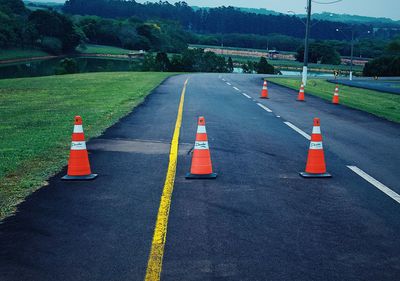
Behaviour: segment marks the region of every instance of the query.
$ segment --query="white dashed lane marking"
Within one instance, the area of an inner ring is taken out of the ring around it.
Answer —
[[[266,111],[271,113],[273,111],[271,110],[267,107],[259,103],[257,103],[257,105]]]
[[[285,124],[300,134],[308,140],[311,140],[311,136],[306,133],[291,123],[289,122],[284,122]]]
[[[244,93],[241,94],[243,95],[247,98],[250,99],[252,98],[248,95]]]
[[[394,200],[398,203],[400,203],[400,195],[395,192],[385,185],[369,175],[362,170],[355,166],[346,166],[350,169],[355,173],[371,184],[378,189]]]
[[[237,87],[233,87],[235,90],[240,91]]]

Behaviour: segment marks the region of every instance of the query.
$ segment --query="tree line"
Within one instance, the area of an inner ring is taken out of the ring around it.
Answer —
[[[363,70],[363,76],[400,76],[400,36],[398,36],[386,46],[384,50],[384,54],[368,62],[365,66]]]
[[[52,11],[37,10],[32,12],[25,8],[24,3],[20,0],[0,0],[0,46],[4,48],[11,47],[28,47],[36,46],[48,51],[57,50],[58,53],[67,52],[74,50],[81,40],[81,33],[75,27],[72,21],[68,17]]]
[[[299,38],[304,37],[304,27],[302,22],[295,16],[291,16],[282,14],[274,15],[266,15],[247,12],[241,10],[233,7],[222,7],[206,9],[194,9],[188,6],[186,2],[179,2],[172,4],[166,1],[139,3],[133,0],[67,0],[63,9],[65,13],[85,15],[95,15],[103,17],[120,18],[125,18],[134,16],[145,20],[154,18],[172,20],[178,22],[187,30],[199,33],[223,34],[232,33],[265,35],[277,33]],[[351,27],[345,23],[319,20],[313,20],[313,26],[311,34],[312,38],[323,40],[329,39],[342,40],[343,36],[335,30],[339,28],[343,30]],[[370,25],[358,24],[353,27],[360,32],[366,32],[373,29]]]
[[[212,52],[205,52],[204,49],[197,48],[195,49],[188,49],[179,54],[175,54],[170,57],[165,52],[159,52],[156,54],[147,53],[145,57],[142,70],[146,71],[189,72],[198,72],[221,73],[228,73],[234,71],[234,65],[231,57],[229,57],[227,61],[224,57],[219,56]],[[245,73],[275,74],[275,70],[273,66],[267,62],[266,58],[262,57],[259,62],[250,62],[246,68]]]
[[[110,19],[93,16],[70,16],[51,10],[40,9],[33,11],[26,8],[22,0],[0,0],[0,48],[13,48],[17,47],[26,48],[39,48],[49,53],[57,55],[74,52],[78,45],[84,43],[104,44],[134,50],[140,50],[160,52],[181,52],[186,49],[193,35],[183,30],[179,23],[170,21],[149,20],[145,21],[134,17],[123,19]]]

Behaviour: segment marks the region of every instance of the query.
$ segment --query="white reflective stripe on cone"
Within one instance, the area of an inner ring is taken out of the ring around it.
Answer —
[[[209,149],[208,142],[209,141],[197,141],[196,140],[194,149],[201,150],[207,150]]]
[[[206,133],[206,127],[202,125],[199,125],[197,129],[197,133]]]
[[[82,125],[74,125],[74,129],[73,132],[76,133],[83,133],[83,129]]]
[[[323,149],[323,145],[322,142],[311,142],[310,144],[310,148],[308,149],[313,150],[321,150]]]
[[[86,150],[86,145],[85,141],[72,141],[71,146],[71,150]]]
[[[312,132],[312,134],[321,134],[321,130],[319,126],[314,126]]]

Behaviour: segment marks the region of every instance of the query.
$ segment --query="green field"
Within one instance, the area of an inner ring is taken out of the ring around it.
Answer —
[[[86,54],[97,54],[120,55],[126,55],[130,53],[137,53],[137,51],[133,51],[121,48],[111,46],[99,45],[88,44],[83,47],[78,47],[77,50],[79,53]],[[38,57],[48,56],[52,54],[50,54],[40,50],[32,49],[7,49],[3,50],[0,50],[0,60],[21,59],[25,58]]]
[[[51,55],[41,50],[29,49],[2,49],[4,50],[0,50],[0,60],[18,59],[36,57],[47,56]]]
[[[350,107],[365,111],[392,121],[400,123],[400,95],[384,93],[375,91],[340,85],[340,103]],[[324,80],[320,79],[310,79],[305,89],[305,93],[317,96],[327,100],[332,100],[335,85]],[[293,89],[298,90],[300,86],[300,80],[291,78],[268,78],[267,80]]]
[[[120,55],[126,55],[129,53],[137,53],[137,51],[133,51],[121,48],[110,46],[102,45],[86,44],[85,47],[79,47],[78,46],[77,51],[84,54],[101,54]]]
[[[172,73],[141,73],[127,72],[125,73],[95,73],[33,78],[11,79],[0,80],[0,217],[2,218],[14,211],[16,204],[22,201],[25,197],[38,188],[46,184],[46,179],[57,172],[67,163],[74,116],[81,115],[84,121],[85,134],[87,138],[98,136],[106,129],[128,113],[144,99],[148,93]]]

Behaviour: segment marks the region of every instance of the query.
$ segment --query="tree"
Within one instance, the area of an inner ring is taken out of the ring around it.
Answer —
[[[390,42],[386,48],[387,52],[391,54],[400,54],[400,39],[399,37],[394,40]]]
[[[231,57],[228,58],[227,66],[228,72],[232,72],[231,73],[234,71],[234,67],[233,62]]]
[[[78,29],[76,28],[71,20],[65,16],[53,11],[38,10],[33,12],[29,16],[29,21],[34,27],[38,32],[39,36],[43,39],[45,37],[52,38],[56,38],[62,42],[62,52],[69,52],[74,50],[80,44],[82,36]]]
[[[224,57],[219,56],[212,52],[206,52],[202,49],[187,49],[180,55],[174,55],[170,61],[166,53],[160,51],[155,57],[150,54],[145,55],[143,66],[143,70],[147,71],[152,70],[156,71],[197,72],[228,72],[227,65]]]
[[[318,42],[314,42],[309,45],[309,62],[313,63],[332,64],[337,65],[341,63],[341,60],[340,55],[332,46],[325,42],[320,41]],[[304,60],[304,46],[297,50],[296,59],[301,62],[305,61]]]
[[[143,20],[151,19],[160,19],[177,22],[187,30],[193,31],[202,34],[216,34],[220,33],[229,34],[235,33],[260,35],[281,34],[293,37],[300,38],[304,37],[304,29],[301,22],[296,17],[282,14],[274,15],[265,15],[248,12],[244,12],[239,9],[232,7],[225,7],[197,9],[195,10],[183,2],[179,2],[174,5],[166,1],[147,1],[143,4],[133,0],[129,1],[125,0],[67,0],[62,11],[68,14],[95,15],[110,18],[126,18],[134,16]],[[313,29],[311,34],[312,38],[323,40],[330,39],[342,40],[342,35],[336,31],[337,28],[344,29],[349,28],[350,24],[321,20],[313,20]],[[369,25],[355,24],[357,31],[365,32],[371,28]],[[266,48],[265,44],[262,48]],[[288,44],[292,43],[287,41]]]
[[[164,52],[158,52],[155,59],[155,70],[158,71],[163,71],[161,72],[169,71],[171,67],[171,64],[167,54]]]
[[[144,57],[142,69],[144,71],[150,71],[155,70],[155,56],[150,53],[149,53],[144,56]]]
[[[385,55],[375,59],[369,62],[364,66],[363,73],[364,76],[400,76],[400,56]]]
[[[398,36],[396,39],[388,43],[385,49],[385,54],[369,62],[364,66],[363,73],[364,76],[400,76],[400,39]]]
[[[0,10],[1,10],[9,14],[10,13],[20,15],[26,14],[27,12],[27,11],[24,4],[22,0],[0,0]]]
[[[257,62],[247,61],[247,63],[242,64],[242,67],[243,73],[254,73],[256,70],[258,64]]]
[[[170,67],[170,71],[175,72],[183,72],[184,70],[184,66],[182,62],[181,56],[176,54],[172,56]]]
[[[274,74],[274,67],[268,63],[265,57],[261,57],[259,63],[258,62],[256,70],[258,74]]]

